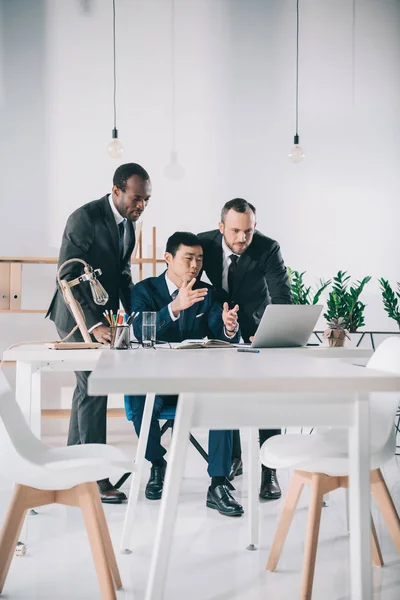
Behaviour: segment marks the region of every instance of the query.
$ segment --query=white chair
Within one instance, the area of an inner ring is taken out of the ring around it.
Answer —
[[[81,508],[96,568],[102,596],[106,600],[116,600],[115,590],[122,587],[118,568],[96,481],[120,474],[132,469],[132,464],[119,450],[111,446],[94,444],[55,448],[49,447],[38,440],[31,431],[3,375],[0,371],[0,471],[15,483],[14,494],[0,536],[0,593],[2,592],[26,513],[30,508],[57,503]]]
[[[260,450],[261,462],[275,468],[293,468],[294,470],[266,567],[267,570],[274,571],[277,566],[304,484],[311,484],[309,513],[305,545],[301,593],[301,600],[311,599],[320,522],[323,495],[340,487],[348,488],[348,451],[347,430],[329,429],[326,431],[307,436],[294,434],[276,436],[267,440]],[[381,472],[380,467],[394,456],[396,447],[396,431],[394,425],[395,416],[399,403],[399,393],[373,393],[370,400],[371,422],[371,490],[397,549],[400,554],[400,521]],[[367,368],[400,373],[400,339],[392,337],[386,340],[380,345],[367,364]],[[373,561],[377,565],[382,567],[383,561],[373,521],[371,516]]]

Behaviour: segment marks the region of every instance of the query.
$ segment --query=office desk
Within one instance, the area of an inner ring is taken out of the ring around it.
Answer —
[[[63,350],[51,350],[42,345],[23,345],[3,352],[3,361],[16,361],[16,399],[30,427],[37,437],[41,437],[41,372],[46,371],[60,371],[93,370],[102,352],[109,349]]]
[[[181,480],[184,467],[190,430],[197,426],[219,429],[252,428],[291,426],[335,426],[349,428],[351,590],[353,600],[372,600],[371,567],[370,510],[369,459],[369,393],[376,391],[400,391],[400,376],[361,368],[338,360],[322,360],[306,349],[266,349],[257,354],[241,354],[232,349],[192,350],[182,351],[162,349],[103,353],[89,380],[89,392],[93,394],[121,393],[130,394],[180,394],[174,430],[146,596],[146,600],[159,600],[163,593]],[[254,508],[255,502],[254,485],[249,504]]]
[[[98,349],[74,350],[54,350],[46,348],[45,345],[23,345],[3,352],[3,361],[16,361],[16,399],[21,408],[24,415],[33,432],[40,438],[41,434],[41,410],[42,406],[41,389],[41,373],[45,371],[64,371],[93,370],[97,363],[100,356],[103,352],[110,352],[110,348]],[[355,348],[330,348],[326,346],[301,348],[291,350],[302,353],[307,352],[307,356],[316,356],[329,358],[364,359],[372,355],[372,350]]]

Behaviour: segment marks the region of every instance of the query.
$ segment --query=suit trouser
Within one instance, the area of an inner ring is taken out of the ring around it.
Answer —
[[[76,385],[73,396],[68,435],[68,445],[74,445],[92,443],[106,443],[107,400],[107,396],[88,396],[87,391],[87,381],[91,371],[75,371],[76,381]],[[71,337],[68,341],[84,341],[78,330]],[[57,329],[61,338],[65,337],[67,333]]]
[[[223,476],[228,477],[231,467],[232,445],[232,431],[218,430],[211,430],[209,433],[208,452],[209,456],[208,469],[208,473],[210,477]],[[165,405],[176,406],[178,398],[176,395],[156,395],[154,405],[145,457],[151,462],[162,459],[166,452],[165,448],[161,444],[161,437],[159,421],[159,417],[162,409]],[[125,405],[129,404],[136,433],[139,437],[146,398],[144,395],[135,395],[133,396],[125,396]]]
[[[241,459],[242,453],[241,449],[240,432],[239,430],[234,430],[233,432],[232,455],[232,459],[239,458]],[[259,430],[259,436],[260,448],[262,444],[272,436],[281,434],[281,429],[271,429],[269,430]]]

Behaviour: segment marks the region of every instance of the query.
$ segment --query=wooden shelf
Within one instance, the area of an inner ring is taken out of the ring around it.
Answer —
[[[42,418],[70,418],[71,409],[42,409],[41,414]],[[109,408],[107,411],[107,418],[126,418],[126,414],[124,408]]]
[[[53,257],[0,257],[0,314],[46,314],[46,309],[21,309],[22,297],[22,269],[24,264],[45,264],[58,265],[58,259]],[[143,265],[152,265],[153,276],[157,276],[157,264],[164,264],[164,260],[156,257],[156,228],[152,227],[152,256],[148,258],[143,258],[142,222],[136,226],[136,231],[137,241],[132,255],[131,264],[138,266],[139,276],[139,282],[143,277]]]
[[[48,311],[45,309],[18,309],[14,310],[0,309],[0,315],[1,313],[5,313],[9,314],[12,313],[19,314],[23,313],[40,314],[44,314]]]

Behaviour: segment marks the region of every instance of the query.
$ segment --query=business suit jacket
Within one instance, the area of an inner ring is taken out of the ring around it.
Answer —
[[[101,268],[102,274],[98,277],[109,296],[108,303],[104,306],[99,306],[94,303],[88,282],[82,283],[71,289],[80,304],[84,313],[88,329],[100,322],[106,323],[103,313],[106,309],[118,311],[120,299],[126,312],[131,313],[131,295],[133,286],[131,274],[130,258],[135,244],[135,232],[132,222],[127,220],[125,226],[124,254],[121,261],[119,251],[119,233],[107,194],[103,198],[88,203],[74,211],[69,217],[63,234],[59,258],[58,267],[67,260],[73,258],[80,258],[84,260],[95,269]],[[63,299],[62,294],[57,286],[47,314],[55,323],[58,330],[69,332],[76,324],[74,319]],[[83,266],[79,263],[72,263],[64,268],[61,274],[62,279],[71,280],[83,273]]]
[[[169,293],[164,273],[158,277],[152,277],[139,282],[132,291],[132,312],[156,311],[156,339],[160,341],[180,342],[186,339],[198,339],[207,336],[211,338],[234,342],[238,342],[240,338],[240,331],[232,338],[226,337],[222,318],[222,305],[216,301],[214,289],[208,284],[198,281],[194,284],[193,289],[208,287],[208,293],[204,300],[196,303],[188,309],[181,311],[180,316],[177,320],[173,321],[170,315],[168,307],[172,300]],[[138,340],[142,339],[142,313],[133,323],[134,333]]]
[[[222,272],[223,260],[222,235],[218,229],[198,234],[203,246],[203,268],[216,290],[219,302],[227,301],[230,305],[239,304],[238,318],[244,342],[248,342],[250,336],[254,335],[266,307],[269,303],[278,304],[292,304],[292,295],[286,269],[281,254],[279,244],[274,240],[265,236],[259,232],[255,231],[252,243],[239,259],[237,265],[237,272],[233,292],[229,295],[222,287]]]

